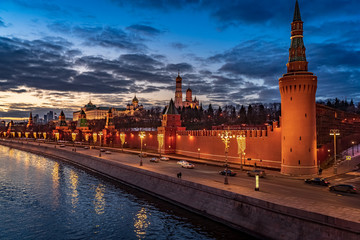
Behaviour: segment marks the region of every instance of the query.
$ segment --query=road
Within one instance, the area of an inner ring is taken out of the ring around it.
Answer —
[[[347,207],[360,209],[360,194],[354,194],[330,192],[326,186],[320,186],[307,184],[301,179],[297,179],[287,178],[279,174],[277,175],[270,175],[260,179],[260,190],[261,192],[282,197],[295,197],[301,199],[313,200],[315,204],[329,204],[340,207]],[[246,176],[246,172],[237,171],[237,176],[233,177],[228,177],[229,181],[229,185],[224,185],[224,177],[217,172],[223,169],[221,167],[197,163],[195,169],[186,169],[177,164],[177,160],[161,161],[158,163],[151,163],[149,157],[143,159],[143,165],[141,168],[146,169],[151,171],[176,177],[177,173],[181,171],[183,179],[196,182],[207,185],[225,189],[235,192],[243,192],[254,191],[255,185],[255,178]],[[132,166],[139,167],[140,157],[135,154],[113,152],[109,154],[102,153],[102,158],[120,162]],[[358,190],[360,187],[360,171],[356,171],[345,174],[338,175],[329,179],[331,184],[346,183],[354,185]],[[91,149],[77,148],[77,152],[99,157],[99,149]],[[65,147],[64,149],[71,151],[73,147]]]

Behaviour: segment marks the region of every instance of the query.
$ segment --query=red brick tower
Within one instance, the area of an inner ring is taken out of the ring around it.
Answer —
[[[185,130],[185,127],[181,127],[181,119],[175,107],[173,100],[171,98],[171,100],[167,108],[165,113],[163,115],[162,126],[158,128],[158,134],[163,134],[164,140],[163,148],[161,150],[162,153],[175,153],[176,149],[176,132],[181,130]]]
[[[305,47],[303,41],[303,24],[300,13],[298,1],[296,0],[294,18],[291,24],[291,45],[289,51],[289,61],[287,64],[287,73],[282,76],[279,80],[279,86],[281,97],[282,146],[281,173],[291,175],[302,175],[315,174],[317,171],[316,116],[316,110],[315,97],[317,86],[317,77],[308,71],[305,53]]]
[[[175,101],[175,106],[176,108],[181,107],[182,107],[182,79],[179,74],[178,72],[178,75],[176,79],[176,84]]]

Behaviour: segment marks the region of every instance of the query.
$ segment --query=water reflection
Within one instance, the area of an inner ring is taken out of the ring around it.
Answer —
[[[104,199],[105,186],[103,184],[99,184],[96,189],[96,192],[94,202],[94,206],[96,214],[100,215],[104,213],[105,211],[105,197]]]
[[[59,203],[59,178],[60,180],[59,171],[59,163],[57,162],[55,162],[53,166],[52,174],[53,188],[53,195],[54,199],[53,203],[55,207],[57,207]]]
[[[70,181],[71,185],[70,187],[72,191],[71,195],[72,197],[71,202],[74,209],[77,207],[78,199],[79,194],[78,193],[77,189],[78,183],[78,177],[77,173],[73,170],[71,168],[70,173]]]
[[[145,238],[146,234],[146,231],[150,223],[147,216],[147,212],[145,208],[141,208],[139,212],[136,215],[136,216],[134,224],[134,230],[138,239],[140,239]]]
[[[209,221],[145,194],[116,182],[110,181],[77,168],[64,162],[53,160],[32,154],[13,149],[12,157],[9,156],[9,148],[0,146],[0,239],[117,239],[192,239],[196,240],[225,239],[249,239],[249,237]]]

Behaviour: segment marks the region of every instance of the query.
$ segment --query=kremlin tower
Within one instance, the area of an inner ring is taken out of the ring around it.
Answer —
[[[281,95],[281,126],[282,130],[281,139],[281,173],[289,175],[308,175],[317,173],[317,158],[316,127],[316,108],[315,97],[317,86],[317,77],[308,71],[308,62],[306,61],[305,50],[303,39],[303,23],[301,19],[300,11],[298,1],[296,0],[293,22],[291,24],[291,45],[289,49],[289,60],[287,64],[287,73],[282,76],[279,80],[279,87]]]
[[[176,83],[175,100],[175,107],[177,108],[182,107],[182,79],[179,74],[178,72],[178,75],[176,79]]]

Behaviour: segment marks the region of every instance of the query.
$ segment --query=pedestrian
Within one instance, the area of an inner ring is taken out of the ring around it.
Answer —
[[[177,172],[177,177],[180,178],[181,178],[182,174],[180,171],[178,174]]]
[[[322,173],[322,168],[320,166],[319,171],[319,175],[323,174]]]
[[[256,162],[255,161],[255,163],[254,165],[256,170],[257,166]]]

